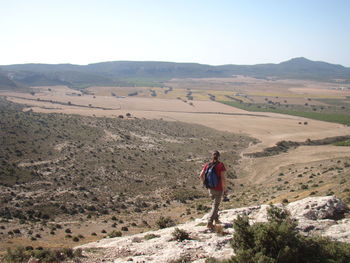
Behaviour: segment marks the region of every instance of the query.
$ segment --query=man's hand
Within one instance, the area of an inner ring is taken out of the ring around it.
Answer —
[[[204,184],[205,178],[204,177],[205,171],[203,168],[202,170],[199,177],[200,177],[201,182]]]

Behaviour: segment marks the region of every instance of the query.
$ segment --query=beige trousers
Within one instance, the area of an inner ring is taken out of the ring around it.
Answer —
[[[214,220],[218,220],[219,218],[218,212],[219,210],[219,206],[221,202],[223,194],[223,191],[218,191],[213,189],[209,189],[209,194],[212,200],[212,207],[210,212],[208,221],[209,223],[213,223]]]

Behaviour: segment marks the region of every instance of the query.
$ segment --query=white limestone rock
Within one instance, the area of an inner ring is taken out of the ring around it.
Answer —
[[[172,233],[175,227],[139,234],[123,237],[105,239],[95,242],[86,244],[78,247],[83,249],[83,253],[86,257],[81,261],[87,263],[99,262],[110,263],[132,262],[135,263],[147,262],[156,263],[164,263],[182,258],[195,263],[204,263],[206,258],[213,257],[220,259],[226,259],[232,256],[234,253],[230,245],[233,233],[232,222],[239,215],[246,215],[250,218],[251,223],[267,221],[267,211],[269,204],[249,207],[226,210],[220,212],[220,220],[225,224],[223,230],[227,235],[219,235],[215,233],[209,233],[205,232],[208,215],[190,222],[176,226],[177,227],[184,230],[190,234],[191,240],[185,240],[181,242],[172,240]],[[292,216],[298,220],[298,228],[306,235],[314,233],[323,235],[339,241],[350,242],[350,219],[336,220],[340,217],[349,209],[341,200],[333,196],[328,197],[312,197],[288,204],[286,207],[290,212]],[[147,240],[143,237],[147,234],[154,234],[160,237]],[[284,205],[278,204],[279,208]]]
[[[346,204],[335,196],[327,196],[325,197],[310,197],[288,204],[287,208],[290,212],[293,217],[297,218],[304,218],[312,220],[323,219],[337,219],[341,218],[344,214],[349,211],[349,209]]]

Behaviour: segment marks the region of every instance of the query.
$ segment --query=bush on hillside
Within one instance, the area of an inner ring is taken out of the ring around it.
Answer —
[[[23,248],[25,247],[18,247],[14,249],[8,249],[7,252],[3,258],[4,262],[13,263],[27,262],[31,257],[39,260],[39,262],[62,262],[68,260],[66,259],[71,259],[75,258],[82,257],[82,253],[81,249],[74,250],[70,248],[65,248],[57,250],[46,249],[40,248],[34,249],[31,247]]]
[[[122,232],[120,231],[115,230],[108,234],[108,237],[113,238],[117,237],[121,237],[122,236]]]
[[[160,236],[161,235],[151,234],[146,234],[144,237],[145,240],[149,240],[155,238],[159,238]]]
[[[165,217],[161,216],[156,222],[156,225],[161,229],[173,226],[175,225],[175,222],[169,217]]]
[[[299,234],[296,228],[297,224],[286,211],[272,206],[268,211],[268,223],[258,223],[250,225],[247,216],[237,218],[234,222],[234,227],[235,231],[232,242],[232,246],[235,251],[236,255],[226,262],[229,263],[268,263],[307,263],[312,262],[329,263],[333,262],[342,263],[346,263],[350,262],[350,244],[333,241],[327,238],[321,237],[306,237]]]
[[[182,242],[182,241],[191,239],[189,233],[182,229],[176,228],[175,229],[172,233],[173,239],[174,240]]]

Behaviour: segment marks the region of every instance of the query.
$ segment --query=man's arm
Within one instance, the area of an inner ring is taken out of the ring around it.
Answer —
[[[225,192],[227,191],[226,178],[225,174],[226,172],[227,171],[222,171],[221,173],[221,177],[223,189],[224,193]]]
[[[205,173],[205,169],[203,168],[200,174],[200,179],[203,184],[204,184],[205,178],[204,177]]]

